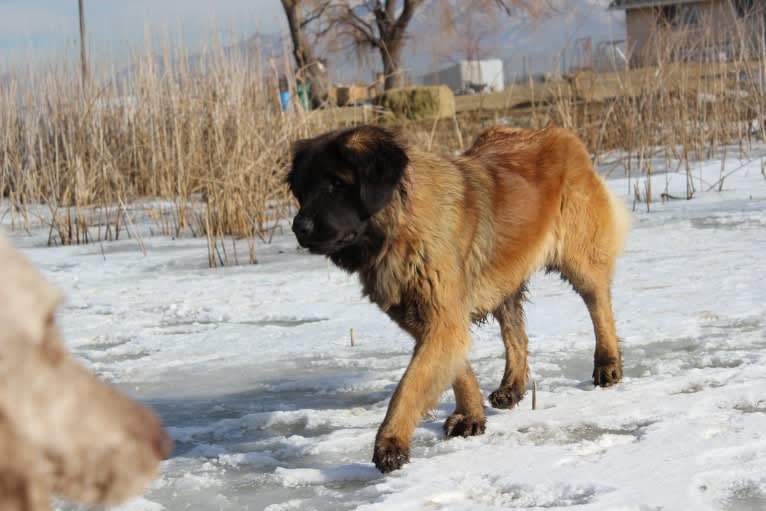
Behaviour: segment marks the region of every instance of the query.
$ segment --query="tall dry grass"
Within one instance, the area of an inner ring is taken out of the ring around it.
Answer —
[[[288,217],[290,202],[284,183],[291,141],[323,131],[328,125],[327,116],[281,112],[277,98],[276,82],[282,66],[259,55],[217,45],[193,59],[186,50],[143,51],[128,70],[101,69],[84,91],[75,67],[55,66],[0,84],[0,193],[10,202],[14,225],[22,227],[41,222],[50,227],[49,244],[85,243],[140,234],[131,228],[133,214],[151,219],[152,231],[171,236],[206,236],[210,266],[256,260],[256,240],[269,240],[281,219]],[[223,243],[228,238],[248,239],[248,254],[237,254],[236,245]]]

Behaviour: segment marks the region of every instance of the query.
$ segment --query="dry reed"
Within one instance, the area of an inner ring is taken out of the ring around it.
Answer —
[[[291,141],[323,131],[328,126],[325,116],[280,111],[276,95],[276,65],[269,65],[259,55],[217,46],[192,59],[185,50],[145,51],[125,73],[103,72],[83,94],[75,67],[51,66],[23,81],[14,78],[0,85],[0,192],[9,202],[14,226],[28,227],[39,222],[49,227],[49,244],[68,244],[119,239],[130,220],[129,209],[151,220],[152,232],[172,236],[206,236],[211,267],[239,261],[234,246],[223,243],[227,237],[248,239],[247,261],[254,264],[256,240],[268,241],[291,206],[283,183]]]

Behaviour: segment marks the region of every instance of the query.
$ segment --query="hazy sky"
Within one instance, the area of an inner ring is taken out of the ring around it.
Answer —
[[[209,41],[213,27],[229,42],[257,33],[278,33],[286,29],[280,0],[85,0],[89,47],[93,59],[115,59],[118,66],[131,49],[139,49],[143,44],[146,32],[169,35],[173,43],[180,42],[193,50],[199,47],[201,41]],[[47,57],[78,56],[78,32],[77,0],[0,0],[0,76],[5,65],[37,61]],[[494,38],[492,50],[501,58],[555,54],[562,46],[572,45],[575,38],[592,35],[594,40],[624,38],[624,28],[621,13],[608,13],[605,7],[609,0],[559,0],[559,14],[543,23],[532,26],[513,20],[508,21],[499,38]],[[418,67],[429,66],[426,55],[435,44],[440,44],[433,31],[423,30],[412,37],[410,58]]]
[[[237,38],[258,31],[275,33],[285,28],[280,0],[84,0],[89,43],[93,55],[125,55],[128,50],[143,45],[146,29],[156,33],[170,34],[172,38],[192,47],[208,37],[213,27]],[[79,51],[77,0],[0,0],[0,54],[13,61]]]

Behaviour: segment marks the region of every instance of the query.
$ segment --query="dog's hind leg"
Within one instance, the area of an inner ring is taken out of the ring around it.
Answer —
[[[606,387],[614,384],[620,381],[622,377],[622,359],[612,310],[610,286],[611,278],[611,270],[608,264],[592,264],[577,267],[566,265],[561,268],[562,277],[571,284],[584,301],[588,309],[592,320],[596,341],[593,378],[595,385]]]
[[[523,398],[526,388],[529,370],[527,361],[528,353],[528,340],[525,329],[523,307],[526,294],[526,283],[524,283],[497,308],[493,313],[501,328],[502,337],[505,347],[506,364],[502,380],[498,388],[490,394],[489,399],[494,408],[512,408]]]
[[[562,205],[562,214],[560,222],[561,248],[558,254],[557,266],[564,280],[569,282],[585,302],[591,317],[596,340],[593,377],[595,385],[606,387],[619,382],[622,377],[622,361],[612,308],[610,287],[614,273],[617,256],[621,253],[630,219],[626,209],[607,189],[603,181],[590,171],[590,178],[573,178],[569,184],[570,190]]]
[[[455,411],[445,420],[444,431],[448,437],[461,436],[465,437],[484,434],[486,423],[483,402],[483,397],[477,381],[469,363],[466,363],[465,370],[458,376],[453,384],[453,389],[456,401]]]

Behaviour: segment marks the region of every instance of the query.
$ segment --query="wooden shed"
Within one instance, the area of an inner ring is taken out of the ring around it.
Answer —
[[[742,57],[753,58],[766,52],[766,24],[764,16],[766,12],[766,0],[612,0],[609,9],[625,11],[628,55],[632,66],[654,65],[661,61],[686,61],[705,62],[725,60]]]

